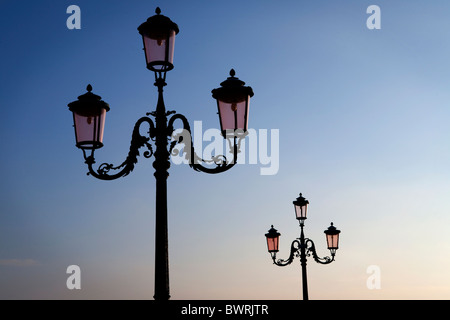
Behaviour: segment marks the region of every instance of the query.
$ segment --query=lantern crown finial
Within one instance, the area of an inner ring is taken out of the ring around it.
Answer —
[[[309,204],[309,201],[304,198],[301,192],[299,195],[299,196],[294,202],[295,205],[300,205]]]
[[[89,114],[93,111],[96,115],[102,108],[109,112],[110,109],[109,104],[103,101],[99,95],[92,93],[92,87],[89,83],[86,88],[87,92],[77,97],[79,99],[68,104],[69,110],[81,114]]]
[[[333,225],[333,223],[332,221],[330,227],[328,227],[328,229],[323,232],[327,234],[329,235],[333,235],[341,233],[340,232],[340,230],[336,230],[338,229]]]
[[[273,238],[277,237],[281,235],[278,231],[278,230],[275,229],[273,225],[271,225],[271,229],[269,229],[265,236],[269,238]]]
[[[229,73],[230,77],[229,77],[224,81],[219,84],[223,87],[232,88],[236,88],[243,87],[245,84],[245,82],[236,77],[235,76],[236,73],[234,69],[231,69]],[[252,91],[250,92],[249,90],[248,95],[253,96],[253,92]]]
[[[155,12],[158,16],[161,12],[161,10],[158,6],[155,10]]]

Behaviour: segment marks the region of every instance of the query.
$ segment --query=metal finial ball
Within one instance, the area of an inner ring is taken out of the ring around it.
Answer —
[[[235,70],[233,69],[231,69],[229,74],[230,74],[231,77],[234,77],[235,75]]]
[[[92,91],[92,87],[91,84],[88,84],[86,88],[87,91],[90,92]]]
[[[155,11],[155,13],[159,15],[161,12],[161,10],[158,6]]]

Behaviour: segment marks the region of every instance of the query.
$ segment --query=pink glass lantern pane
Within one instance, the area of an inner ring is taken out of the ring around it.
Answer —
[[[327,245],[329,249],[338,249],[338,239],[339,235],[337,234],[333,234],[335,235],[327,235]]]
[[[249,99],[247,98],[246,100],[236,103],[227,103],[222,101],[218,101],[218,103],[220,118],[222,131],[240,129],[246,132],[248,123],[248,111]]]
[[[74,123],[76,130],[76,137],[77,145],[81,146],[84,148],[93,148],[97,147],[102,144],[106,112],[106,109],[101,109],[100,115],[89,116],[85,116],[75,113],[74,114]]]
[[[279,237],[274,237],[276,238],[267,238],[268,251],[271,252],[277,252],[279,247]]]
[[[169,37],[165,37],[153,38],[146,35],[143,36],[144,46],[146,58],[147,66],[150,66],[157,71],[162,71],[166,70],[173,65],[174,48],[175,36],[175,32],[171,30]]]

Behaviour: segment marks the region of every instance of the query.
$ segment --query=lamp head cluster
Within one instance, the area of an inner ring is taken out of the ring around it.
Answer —
[[[300,221],[300,225],[303,231],[304,220],[306,219],[307,208],[310,202],[302,196],[301,192],[299,196],[293,202],[295,210],[296,219]],[[333,256],[334,256],[338,248],[339,240],[339,235],[341,231],[336,229],[332,221],[330,227],[326,230],[324,232],[326,236],[327,244],[328,248]],[[275,229],[272,225],[270,230],[265,234],[267,242],[268,251],[271,253],[272,257],[279,251],[279,239],[281,234]]]
[[[179,32],[179,26],[168,17],[161,14],[161,9],[157,7],[154,15],[150,17],[136,29],[142,37],[147,68],[159,76],[159,80],[163,79],[161,75],[166,73],[174,68],[173,62],[175,37]],[[235,77],[235,72],[232,68],[229,77],[221,83],[221,87],[212,90],[212,97],[216,99],[221,130],[225,137],[238,134],[241,130],[244,134],[248,129],[248,119],[250,98],[254,95],[251,87],[245,86],[245,82]],[[73,114],[76,142],[76,146],[84,150],[94,150],[102,147],[106,112],[110,109],[108,104],[100,99],[101,97],[92,93],[92,86],[88,85],[86,93],[78,97],[78,100],[68,104],[70,110]]]

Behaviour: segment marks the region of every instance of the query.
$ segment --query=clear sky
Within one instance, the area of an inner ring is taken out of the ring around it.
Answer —
[[[261,143],[255,164],[247,160],[219,176],[194,172],[186,165],[172,165],[168,182],[170,287],[172,299],[301,299],[301,276],[299,259],[283,269],[272,264],[264,236],[272,223],[281,234],[279,258],[288,258],[291,241],[300,235],[292,203],[301,191],[310,202],[305,234],[314,240],[319,256],[329,255],[323,232],[332,220],[341,233],[340,246],[334,263],[324,266],[308,260],[309,295],[311,299],[450,299],[450,236],[447,231],[450,224],[450,3],[446,1],[361,1],[268,1],[262,0],[196,1],[0,1],[0,118],[1,178],[0,189],[0,299],[153,299],[154,258],[155,184],[151,159],[140,158],[135,170],[127,177],[108,182],[88,176],[81,151],[76,148],[71,115],[66,105],[84,92],[87,84],[112,107],[107,115],[103,149],[95,153],[97,161],[120,164],[126,157],[135,120],[155,108],[157,97],[153,74],[147,70],[137,27],[153,14],[157,6],[181,28],[175,43],[174,69],[168,73],[165,91],[166,106],[187,116],[192,127],[200,120],[204,131],[219,127],[216,105],[210,94],[228,75],[230,68],[254,90],[248,124]],[[66,267],[77,264],[81,271],[81,290],[68,290]],[[66,7],[74,4],[81,8],[81,29],[68,30]],[[367,6],[375,4],[381,8],[381,29],[367,29]],[[279,164],[273,174],[261,175],[261,168],[269,167],[262,152],[267,144],[274,164],[278,155]],[[379,288],[368,288],[373,270],[379,270]]]

